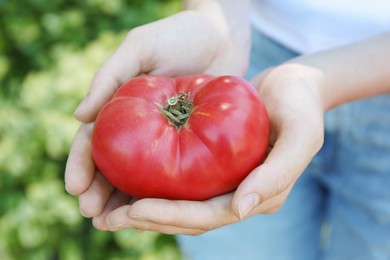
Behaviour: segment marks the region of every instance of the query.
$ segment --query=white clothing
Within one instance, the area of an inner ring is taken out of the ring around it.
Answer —
[[[390,1],[384,0],[277,0],[253,0],[251,17],[253,25],[262,32],[289,48],[300,53],[310,53],[347,44],[370,37],[385,31],[390,31]]]

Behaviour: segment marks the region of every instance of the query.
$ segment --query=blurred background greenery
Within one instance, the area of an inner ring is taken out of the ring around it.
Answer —
[[[72,139],[79,124],[72,118],[72,113],[87,91],[92,77],[97,68],[109,57],[123,39],[127,31],[134,27],[166,16],[181,9],[181,5],[179,0],[87,0],[83,1],[71,0],[26,0],[22,1],[8,0],[0,0],[0,256],[2,260],[19,259],[181,259],[173,237],[151,232],[138,233],[132,230],[126,230],[114,233],[95,230],[90,221],[79,214],[77,198],[71,196],[65,192],[63,178],[65,164]]]

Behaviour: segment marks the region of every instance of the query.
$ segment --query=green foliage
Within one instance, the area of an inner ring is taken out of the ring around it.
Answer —
[[[64,187],[63,176],[66,160],[73,137],[79,124],[73,118],[72,113],[87,91],[91,79],[95,71],[110,55],[123,39],[130,28],[161,18],[179,10],[181,6],[178,0],[161,1],[153,0],[114,1],[98,0],[77,1],[73,0],[30,0],[22,1],[0,0],[0,259],[179,259],[180,257],[173,237],[150,232],[138,233],[133,230],[125,230],[115,233],[98,231],[91,226],[90,220],[82,217],[79,212],[77,199],[66,193]]]

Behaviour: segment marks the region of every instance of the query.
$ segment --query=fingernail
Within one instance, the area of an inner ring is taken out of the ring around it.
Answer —
[[[249,193],[251,194],[247,194],[239,203],[239,211],[240,219],[242,220],[255,208],[260,204],[260,198],[258,194],[256,193]]]

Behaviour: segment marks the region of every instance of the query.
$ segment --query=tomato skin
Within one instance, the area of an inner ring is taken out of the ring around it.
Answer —
[[[234,190],[249,173],[262,162],[267,152],[269,136],[269,122],[265,107],[255,90],[248,82],[238,77],[230,76],[215,77],[207,75],[199,75],[174,78],[144,75],[133,79],[121,86],[110,101],[101,110],[95,122],[91,140],[93,160],[101,173],[118,189],[136,198],[163,198],[170,199],[203,200]],[[167,100],[180,95],[180,93],[189,93],[193,106],[193,111],[184,125],[179,127],[170,122],[160,110],[167,105]]]

